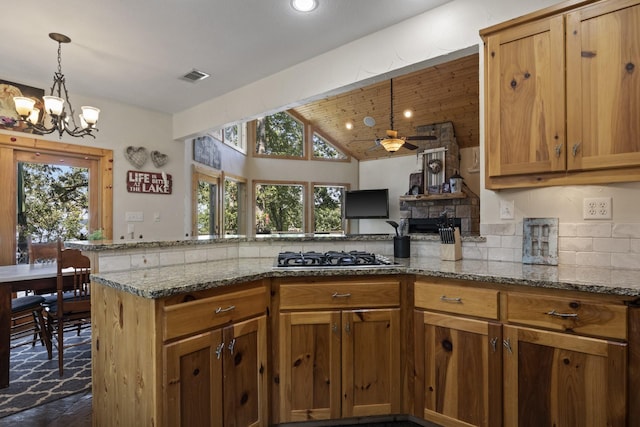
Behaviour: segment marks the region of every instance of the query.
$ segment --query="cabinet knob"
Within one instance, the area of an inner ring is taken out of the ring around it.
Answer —
[[[513,354],[513,351],[511,346],[510,339],[508,338],[505,340],[503,340],[503,345],[507,350],[511,354]]]
[[[220,359],[221,357],[221,355],[225,345],[223,341],[222,343],[221,343],[217,346],[215,351],[217,359]]]
[[[555,149],[556,157],[560,157],[562,152],[562,144],[559,144],[555,146]]]
[[[236,338],[232,339],[228,346],[230,353],[232,356],[234,352],[235,342],[236,344]]]

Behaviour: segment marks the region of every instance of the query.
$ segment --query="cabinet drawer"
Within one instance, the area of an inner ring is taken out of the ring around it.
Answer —
[[[428,282],[417,281],[415,284],[414,299],[415,307],[424,309],[441,311],[449,313],[480,317],[491,319],[498,319],[499,315],[498,304],[499,291],[492,289],[484,289],[453,285],[436,284]]]
[[[507,298],[507,322],[516,323],[542,327],[554,330],[573,332],[582,334],[621,339],[627,339],[627,306],[601,302],[562,297],[534,295],[522,293],[508,293]]]
[[[382,307],[399,306],[400,300],[400,281],[373,282],[369,281],[351,281],[347,283],[341,282],[307,283],[301,284],[288,284],[280,286],[280,309],[310,309],[333,308]]]
[[[267,291],[264,286],[238,291],[234,291],[224,294],[168,306],[162,308],[163,340],[167,340],[194,333],[262,314],[266,312],[268,301]]]

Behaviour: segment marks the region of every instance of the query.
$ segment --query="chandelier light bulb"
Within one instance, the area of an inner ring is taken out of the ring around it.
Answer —
[[[88,106],[83,106],[81,107],[82,111],[82,116],[86,123],[91,126],[95,125],[97,123],[100,111],[100,109],[94,107]]]
[[[43,96],[44,101],[45,111],[52,115],[56,116],[60,116],[62,114],[64,106],[64,99],[54,96]]]
[[[27,119],[27,121],[33,125],[37,124],[39,119],[40,109],[36,108],[33,108],[30,113]]]
[[[14,97],[14,101],[16,109],[18,115],[24,118],[30,115],[33,109],[35,104],[35,100],[25,97]]]

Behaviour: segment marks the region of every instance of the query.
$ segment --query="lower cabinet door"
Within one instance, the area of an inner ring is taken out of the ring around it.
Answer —
[[[342,316],[342,417],[381,415],[399,413],[401,408],[401,367],[400,362],[401,350],[400,309],[376,309],[374,310],[365,310],[343,311]]]
[[[502,426],[502,401],[501,384],[502,376],[501,349],[502,326],[498,323],[416,310],[414,315],[415,339],[415,363],[416,415],[440,425],[453,426]]]
[[[223,395],[222,390],[223,386],[221,350],[224,345],[221,330],[216,330],[194,336],[164,346],[164,359],[165,367],[163,380],[165,389],[164,406],[164,425],[171,426],[198,427],[223,426]]]
[[[627,386],[627,345],[623,343],[514,326],[504,326],[503,356],[504,366],[505,425],[526,427],[551,426],[562,427],[585,426],[626,426]]]
[[[224,401],[223,417],[225,426],[266,426],[268,422],[268,408],[266,372],[267,364],[267,345],[266,316],[260,317],[237,323],[224,329],[223,334],[225,346],[223,354],[223,383]]]
[[[313,420],[340,419],[341,343],[341,322],[340,311],[318,311],[316,312],[287,312],[279,314],[279,325],[280,345],[279,350],[280,382],[280,423]]]

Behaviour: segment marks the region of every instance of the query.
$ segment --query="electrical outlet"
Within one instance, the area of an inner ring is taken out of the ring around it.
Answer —
[[[514,207],[514,201],[509,201],[501,200],[499,203],[500,215],[500,219],[507,220],[513,220],[515,216]]]
[[[128,222],[143,222],[144,220],[144,213],[140,211],[134,212],[128,211],[126,212],[125,213],[125,221]]]
[[[583,219],[587,220],[594,219],[612,219],[612,201],[611,197],[602,197],[600,198],[587,198],[583,199]]]

